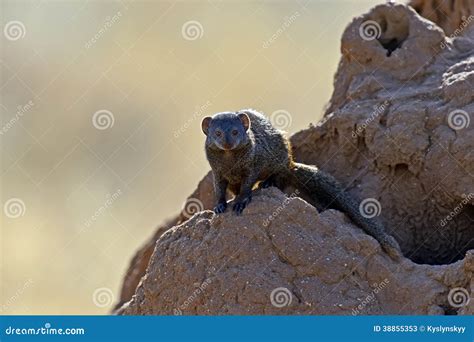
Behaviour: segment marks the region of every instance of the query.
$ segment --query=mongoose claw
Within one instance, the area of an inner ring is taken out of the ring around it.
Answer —
[[[226,211],[227,207],[227,203],[225,202],[220,202],[222,203],[218,203],[213,209],[216,214],[224,213]]]
[[[233,206],[233,211],[238,215],[240,215],[248,204],[251,202],[251,196],[239,201],[236,201],[234,205]]]

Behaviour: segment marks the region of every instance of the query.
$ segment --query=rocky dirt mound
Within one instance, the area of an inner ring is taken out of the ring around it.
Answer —
[[[368,15],[354,19],[343,35],[341,50],[343,55],[335,78],[335,89],[322,125],[297,133],[292,139],[297,160],[318,165],[342,181],[360,198],[375,198],[380,204],[382,221],[400,243],[406,256],[419,263],[444,264],[461,259],[467,250],[474,248],[474,122],[470,123],[474,112],[474,30],[466,31],[466,35],[452,39],[446,37],[440,28],[419,16],[415,11],[402,5],[383,5],[375,7]]]
[[[446,37],[442,29],[404,5],[385,4],[375,7],[370,13],[354,19],[342,37],[342,57],[335,79],[335,89],[324,118],[320,123],[291,137],[296,161],[317,165],[331,173],[347,187],[347,191],[368,202],[389,231],[396,237],[408,258],[420,264],[453,264],[441,266],[417,265],[407,259],[396,265],[381,253],[377,243],[350,224],[343,214],[330,210],[317,215],[316,210],[301,200],[294,200],[282,209],[271,224],[264,225],[265,217],[282,206],[282,194],[276,191],[265,192],[258,197],[243,217],[238,218],[228,214],[220,218],[205,211],[188,221],[190,208],[210,209],[213,201],[210,174],[203,179],[182,213],[162,227],[136,255],[126,275],[119,306],[135,297],[118,311],[125,314],[170,313],[309,313],[318,314],[383,313],[472,313],[472,304],[460,307],[447,300],[454,297],[468,299],[474,288],[472,277],[472,255],[465,253],[474,247],[474,124],[470,122],[474,108],[474,30],[468,26],[458,36]],[[278,298],[292,298],[291,303],[283,308],[270,304],[270,294],[278,287],[285,288]],[[164,235],[168,228],[185,222]]]
[[[319,214],[315,208],[299,198],[290,198],[273,188],[257,194],[244,216],[238,216],[228,213],[218,216],[209,211],[201,212],[188,221],[167,231],[160,239],[152,256],[148,270],[133,299],[120,310],[120,314],[212,314],[441,314],[452,311],[449,292],[453,288],[467,288],[474,271],[474,253],[456,264],[435,267],[415,264],[406,259],[400,263],[395,263],[383,252],[376,241],[351,223],[344,214],[330,209]]]

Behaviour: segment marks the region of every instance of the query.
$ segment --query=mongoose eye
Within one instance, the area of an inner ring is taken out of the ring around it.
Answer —
[[[236,136],[238,133],[238,131],[237,130],[233,130],[232,133],[232,135]]]
[[[219,137],[223,134],[219,131],[216,131],[215,134],[218,138]]]

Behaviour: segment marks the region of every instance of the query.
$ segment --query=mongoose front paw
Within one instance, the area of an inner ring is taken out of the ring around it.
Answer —
[[[225,202],[221,202],[216,205],[213,210],[216,214],[224,213],[226,211],[227,207],[227,203]]]
[[[233,211],[238,215],[240,215],[248,204],[251,202],[252,197],[250,196],[246,198],[245,198],[242,200],[237,200],[233,206]]]

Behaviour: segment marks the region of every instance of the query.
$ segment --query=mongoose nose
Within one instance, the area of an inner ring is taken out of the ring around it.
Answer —
[[[233,145],[229,143],[224,143],[223,146],[224,149],[227,150],[231,150],[233,147]]]

